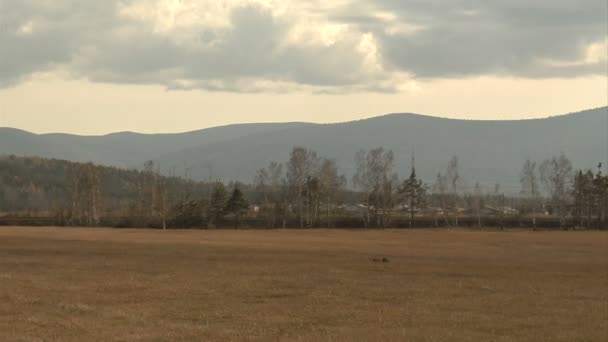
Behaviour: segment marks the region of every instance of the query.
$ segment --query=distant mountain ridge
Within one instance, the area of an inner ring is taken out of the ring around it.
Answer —
[[[0,128],[0,154],[11,154],[27,156],[36,156],[84,162],[89,161],[105,165],[136,168],[141,166],[144,161],[152,159],[158,159],[160,155],[181,150],[190,147],[198,146],[264,132],[309,124],[303,123],[270,123],[268,124],[238,124],[205,129],[183,133],[155,134],[147,134],[128,132],[121,132],[98,136],[85,136],[59,133],[35,134],[12,128]]]
[[[250,182],[258,169],[270,162],[287,160],[291,147],[297,145],[314,149],[322,156],[335,159],[342,171],[350,177],[353,172],[353,157],[357,150],[382,146],[395,152],[398,172],[403,176],[409,172],[411,155],[415,151],[418,174],[428,183],[432,183],[437,173],[444,170],[450,157],[456,154],[461,160],[464,189],[470,188],[477,180],[488,190],[500,182],[503,192],[518,192],[520,170],[525,158],[541,161],[563,151],[572,160],[576,168],[595,168],[599,162],[607,162],[608,106],[581,112],[538,119],[501,121],[497,120],[464,120],[440,118],[415,114],[393,114],[356,121],[332,124],[293,123],[275,124],[244,124],[219,127],[185,133],[169,134],[142,134],[125,132],[93,137],[58,134],[37,135],[14,129],[0,128],[0,154],[31,155],[77,161],[92,161],[100,164],[124,167],[142,167],[144,160],[158,160],[166,173],[187,174],[198,181],[209,178]]]

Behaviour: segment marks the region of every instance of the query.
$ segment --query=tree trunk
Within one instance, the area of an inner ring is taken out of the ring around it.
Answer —
[[[410,201],[410,220],[409,224],[410,228],[413,228],[414,212],[414,197],[412,194]]]
[[[533,226],[533,230],[537,229],[536,228],[536,213],[535,206],[533,203],[532,210],[532,216]]]
[[[306,198],[306,227],[310,227],[310,216],[309,218],[310,211],[309,206],[310,208],[310,201],[309,190],[307,187]]]
[[[369,228],[370,218],[370,202],[369,197],[370,199],[371,194],[367,193],[366,196],[367,200],[366,201],[366,212],[365,227],[368,228]]]
[[[327,199],[327,228],[331,228],[331,220],[330,203],[330,197],[328,194]]]
[[[302,196],[301,194],[302,190],[302,186],[298,187],[297,203],[298,207],[298,217],[299,215],[300,228],[303,228],[304,226],[304,221],[302,203]]]

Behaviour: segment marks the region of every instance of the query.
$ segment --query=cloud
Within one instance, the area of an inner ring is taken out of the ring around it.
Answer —
[[[565,0],[452,0],[448,1],[430,0],[375,0],[366,2],[353,3],[337,20],[344,20],[374,33],[380,43],[384,64],[393,70],[409,71],[418,77],[429,78],[443,78],[485,75],[506,75],[531,78],[570,77],[606,74],[607,36],[608,32],[607,4],[605,0],[585,0],[576,2]],[[382,20],[361,13],[391,13],[390,18]],[[589,48],[602,52],[594,59],[588,58]],[[399,32],[398,25],[411,28]]]
[[[417,77],[435,79],[500,74],[531,78],[571,77],[606,73],[606,6],[604,0],[586,0],[584,4],[561,0],[450,0],[333,0],[329,1],[247,0],[55,0],[2,0],[0,4],[0,87],[16,84],[37,73],[59,71],[72,78],[111,83],[159,84],[171,89],[200,89],[234,92],[286,92],[300,90],[317,93],[372,92],[408,91]]]

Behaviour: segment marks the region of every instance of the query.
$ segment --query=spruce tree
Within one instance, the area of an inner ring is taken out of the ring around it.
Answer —
[[[236,186],[231,196],[226,205],[226,212],[233,214],[235,218],[235,226],[237,229],[240,223],[243,212],[247,210],[249,206],[248,202],[246,200],[243,195],[242,191]]]

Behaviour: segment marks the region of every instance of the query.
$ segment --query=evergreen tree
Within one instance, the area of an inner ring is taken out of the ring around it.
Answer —
[[[210,200],[209,207],[209,220],[212,225],[220,220],[225,215],[226,201],[227,196],[225,187],[223,183],[217,182],[213,187]]]
[[[424,198],[426,194],[426,188],[422,180],[417,179],[417,177],[415,169],[414,160],[412,160],[412,168],[411,172],[410,177],[404,180],[399,190],[399,194],[401,195],[404,202],[409,206],[410,212],[409,226],[412,227],[415,213],[415,208],[422,206],[424,202]]]
[[[574,199],[575,209],[575,218],[579,220],[581,226],[584,226],[585,216],[587,216],[588,225],[590,220],[594,203],[594,175],[591,170],[584,172],[581,170],[575,175],[573,184],[572,195]]]
[[[227,203],[225,208],[227,212],[234,215],[235,219],[235,227],[238,228],[241,220],[242,214],[248,209],[249,205],[243,195],[242,191],[237,187],[235,187],[231,196]]]
[[[593,201],[597,209],[597,217],[598,227],[604,229],[608,228],[605,222],[606,218],[606,207],[608,204],[608,175],[603,176],[601,170],[602,166],[601,162],[598,166],[598,171],[593,180]]]

